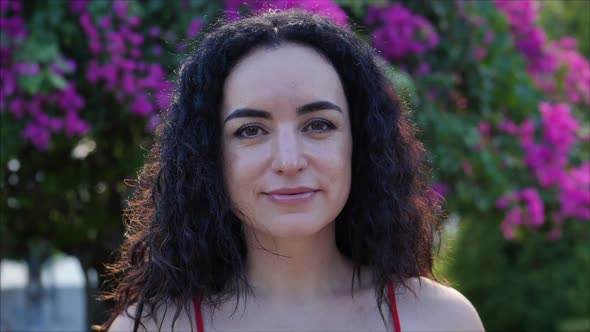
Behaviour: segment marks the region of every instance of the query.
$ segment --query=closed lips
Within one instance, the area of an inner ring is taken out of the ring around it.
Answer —
[[[267,194],[272,195],[294,195],[301,194],[309,192],[313,192],[317,190],[311,188],[305,187],[298,187],[296,188],[284,188],[267,192]]]
[[[274,202],[279,204],[296,205],[306,203],[311,201],[315,195],[317,190],[309,188],[290,188],[288,189],[281,189],[272,191],[266,194],[269,199]]]

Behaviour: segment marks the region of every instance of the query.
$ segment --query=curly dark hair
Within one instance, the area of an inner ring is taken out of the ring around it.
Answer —
[[[127,233],[118,261],[108,267],[117,287],[102,298],[116,302],[111,318],[100,328],[106,330],[119,315],[135,304],[134,331],[139,327],[144,309],[158,307],[170,301],[176,305],[175,322],[183,308],[195,298],[206,299],[215,306],[234,296],[246,295],[250,289],[245,273],[247,251],[240,221],[232,211],[229,197],[225,188],[222,163],[220,110],[225,79],[237,62],[255,49],[279,47],[285,43],[294,43],[314,49],[334,67],[342,83],[349,107],[353,142],[351,191],[344,208],[335,221],[337,248],[355,265],[350,288],[353,292],[355,274],[359,277],[361,266],[369,266],[381,317],[386,291],[388,281],[405,285],[404,278],[423,277],[437,280],[433,273],[433,240],[438,234],[439,206],[430,198],[429,173],[424,146],[416,137],[416,130],[374,50],[352,32],[320,16],[296,10],[268,12],[216,26],[206,34],[182,64],[172,100],[164,120],[156,131],[155,142],[139,175],[135,191],[125,211]]]

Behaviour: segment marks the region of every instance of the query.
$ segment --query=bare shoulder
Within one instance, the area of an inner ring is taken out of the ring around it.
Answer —
[[[476,310],[472,304],[465,296],[455,289],[441,284],[427,278],[422,277],[420,278],[412,278],[407,280],[408,287],[412,289],[416,295],[407,289],[397,290],[396,297],[400,299],[400,315],[407,317],[409,325],[415,324],[416,330],[445,331],[484,331],[484,327]]]
[[[135,323],[135,319],[134,319],[137,307],[134,303],[133,305],[129,306],[126,311],[122,312],[113,322],[109,328],[109,332],[114,332],[133,331]],[[157,322],[155,318],[150,311],[145,310],[141,315],[142,317],[138,326],[138,331],[154,331],[158,330],[157,326]]]
[[[153,313],[150,309],[144,309],[141,315],[141,320],[137,331],[143,332],[150,331],[190,331],[193,326],[191,313],[186,308],[182,308],[176,321],[174,318],[177,308],[174,304],[168,302],[156,308]],[[109,332],[114,332],[133,331],[135,323],[134,317],[137,307],[135,304],[128,307],[127,311],[122,313],[117,317],[109,328]]]

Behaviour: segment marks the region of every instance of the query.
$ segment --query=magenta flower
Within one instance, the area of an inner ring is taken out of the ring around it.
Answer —
[[[149,29],[148,34],[149,36],[153,38],[156,38],[160,36],[161,32],[161,28],[157,26],[153,26]]]
[[[544,206],[543,202],[537,190],[530,188],[525,188],[520,192],[520,196],[521,200],[525,203],[528,217],[528,221],[531,226],[536,227],[540,226],[545,222]]]
[[[127,16],[127,13],[129,5],[128,1],[122,0],[114,0],[113,3],[113,9],[118,18],[123,19]]]
[[[172,88],[171,84],[167,82],[165,82],[162,87],[157,93],[156,95],[157,105],[160,110],[166,111],[170,102],[170,96],[169,94]]]
[[[83,120],[74,112],[68,112],[66,115],[64,124],[66,136],[68,137],[72,137],[75,135],[84,135],[88,133],[90,129],[89,124]]]
[[[100,20],[99,25],[101,28],[106,29],[110,28],[112,24],[112,16],[105,16]]]
[[[572,167],[569,160],[570,151],[576,141],[580,123],[573,117],[567,104],[551,104],[543,101],[539,106],[542,135],[539,141],[535,141],[535,123],[530,119],[525,120],[520,126],[508,120],[504,120],[499,126],[502,130],[514,136],[518,137],[525,154],[524,163],[533,173],[540,186],[545,189],[556,193],[559,204],[558,209],[551,214],[552,224],[561,224],[567,218],[573,218],[581,220],[590,220],[590,161],[586,160],[580,166]],[[513,236],[516,214],[520,213],[520,220],[523,225],[531,227],[539,227],[545,223],[545,213],[544,204],[538,191],[533,188],[526,188],[518,192],[509,194],[498,199],[496,206],[502,209],[513,208],[507,214],[502,226],[507,238]],[[555,234],[549,234],[550,238],[558,236],[560,228],[556,228]],[[514,211],[515,206],[519,207],[519,212]]]
[[[524,188],[523,190],[509,193],[501,198],[496,203],[496,207],[503,209],[509,208],[501,224],[501,228],[504,234],[505,238],[509,240],[514,239],[516,228],[520,226],[527,227],[541,227],[545,222],[545,211],[544,204],[537,190],[533,188]]]
[[[518,130],[517,134],[520,140],[522,146],[527,146],[533,143],[534,140],[535,128],[534,122],[530,119],[527,119],[522,123],[518,129]]]
[[[248,2],[245,0],[224,0],[225,9],[227,18],[230,20],[235,20],[239,18],[239,10]]]
[[[248,1],[240,0],[224,0],[227,17],[231,20],[239,17],[239,10],[247,5],[254,12],[264,11],[270,9],[283,9],[298,8],[327,17],[336,23],[345,26],[348,24],[348,18],[345,12],[332,0],[252,0]]]
[[[149,119],[145,129],[148,132],[153,132],[161,122],[160,116],[157,114],[153,114]]]
[[[572,168],[568,173],[565,178],[560,184],[559,200],[561,205],[559,213],[561,217],[570,217],[588,221],[590,220],[590,161],[587,161],[578,167]]]
[[[555,149],[567,153],[576,140],[576,133],[580,126],[577,120],[572,116],[568,104],[556,104],[552,105],[548,103],[544,102],[539,105],[539,110],[542,116],[542,120],[544,129],[544,138],[547,143],[555,147]]]
[[[285,5],[285,8],[292,8],[294,7],[303,9],[323,16],[329,18],[340,25],[345,26],[348,24],[348,18],[345,12],[332,0],[300,0],[298,1],[277,1],[280,2],[287,3],[291,2],[291,5]]]
[[[128,23],[130,27],[137,27],[141,24],[140,19],[138,16],[132,16],[128,18]]]
[[[552,47],[561,65],[565,67],[566,70],[564,88],[568,100],[573,103],[582,103],[590,107],[590,65],[588,60],[577,51],[577,42],[572,38],[566,37],[553,43]]]
[[[26,122],[20,136],[40,151],[46,151],[50,148],[51,135],[63,131],[67,133],[66,125],[69,116],[78,120],[72,133],[77,134],[85,133],[89,129],[88,124],[81,119],[78,114],[84,108],[84,100],[78,93],[74,85],[70,83],[62,90],[39,93],[31,96],[16,84],[18,76],[31,76],[38,75],[42,69],[39,63],[15,63],[13,57],[13,50],[18,49],[20,41],[28,35],[21,12],[22,8],[21,1],[0,0],[3,9],[0,24],[3,39],[0,48],[0,55],[2,84],[0,88],[1,110],[8,109],[16,118]],[[59,54],[54,62],[45,64],[49,70],[65,79],[62,75],[76,72],[76,62]],[[80,20],[82,27],[91,34],[96,32],[89,23],[89,17],[82,14]]]
[[[40,125],[33,122],[29,122],[25,127],[22,133],[22,137],[30,142],[36,148],[41,151],[47,151],[49,147],[50,135],[49,130],[45,128]]]
[[[131,113],[144,117],[153,114],[155,110],[151,102],[148,97],[144,94],[139,94],[135,99],[131,105],[130,109]]]
[[[423,53],[435,47],[439,41],[439,37],[434,28],[425,18],[414,14],[397,2],[393,6],[378,10],[370,7],[366,21],[372,24],[379,24],[378,28],[374,30],[373,37],[373,42],[376,47],[383,52],[384,57],[390,60],[398,59],[410,55]]]
[[[578,54],[576,42],[570,37],[551,43],[547,39],[545,33],[541,27],[536,26],[538,15],[539,2],[530,0],[515,1],[505,0],[494,0],[499,11],[505,14],[511,28],[515,41],[516,48],[521,52],[527,61],[527,68],[535,84],[543,91],[554,96],[564,95],[571,103],[583,103],[590,106],[590,66],[587,59]],[[565,81],[562,92],[555,84],[555,76],[562,67],[566,69]]]
[[[443,198],[449,193],[449,189],[448,186],[443,183],[442,183],[439,182],[432,185],[432,191],[436,193],[436,195],[437,195]]]
[[[429,64],[427,63],[421,63],[415,71],[414,74],[416,76],[423,76],[428,74],[431,72],[431,68]]]
[[[430,203],[434,205],[439,205],[444,202],[445,198],[449,191],[448,186],[442,183],[438,182],[439,183],[434,183],[431,188],[427,195],[427,197]]]
[[[9,110],[17,119],[21,119],[24,116],[25,112],[25,103],[22,99],[18,98],[20,99],[15,99],[10,103]]]
[[[203,20],[199,18],[194,18],[191,22],[188,29],[186,34],[189,39],[192,39],[197,36],[203,25]]]
[[[128,72],[122,75],[121,84],[122,91],[130,95],[135,92],[136,81],[135,76],[131,73],[133,72]],[[139,114],[141,113],[137,113],[135,114]]]
[[[522,224],[522,215],[521,208],[517,207],[514,207],[509,210],[504,219],[501,223],[501,228],[505,239],[509,240],[513,240],[516,236],[516,229],[519,224]]]
[[[89,0],[70,0],[70,11],[74,13],[75,14],[80,14],[84,12],[86,12]]]
[[[17,74],[26,75],[35,75],[39,73],[40,72],[40,68],[39,64],[35,63],[17,63],[13,65],[13,67],[17,73]]]
[[[511,205],[512,203],[516,201],[518,197],[518,193],[514,192],[510,192],[499,199],[497,200],[495,205],[497,208],[504,209]]]

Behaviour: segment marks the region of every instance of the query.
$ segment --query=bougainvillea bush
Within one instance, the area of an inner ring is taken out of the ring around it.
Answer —
[[[289,0],[161,1],[42,1],[0,0],[0,77],[1,161],[2,256],[23,257],[31,254],[36,242],[48,240],[58,249],[78,256],[85,266],[100,270],[122,238],[121,209],[133,183],[122,181],[135,178],[162,112],[166,111],[174,70],[207,26],[221,19],[232,20],[253,12],[297,7],[323,15],[356,32],[377,50],[419,128],[432,162],[435,195],[462,224],[448,278],[476,305],[488,330],[576,330],[590,311],[590,290],[581,280],[590,273],[590,150],[590,66],[577,49],[577,40],[570,36],[551,41],[538,21],[542,2],[497,0],[483,1]]]

